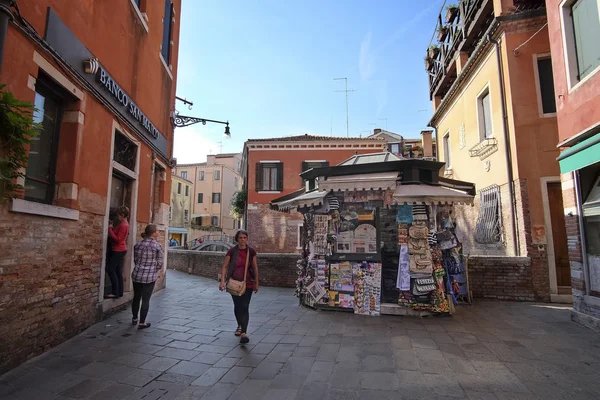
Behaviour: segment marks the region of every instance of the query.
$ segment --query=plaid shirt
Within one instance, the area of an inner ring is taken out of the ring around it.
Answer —
[[[147,238],[135,244],[134,251],[134,260],[135,266],[132,275],[132,281],[140,283],[150,283],[155,282],[158,278],[158,272],[162,269],[164,256],[162,245],[152,238]]]

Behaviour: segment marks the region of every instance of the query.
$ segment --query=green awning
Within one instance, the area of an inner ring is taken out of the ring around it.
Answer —
[[[558,158],[561,173],[567,173],[576,170],[578,170],[595,163],[600,162],[600,134],[597,134],[589,138],[562,152]]]

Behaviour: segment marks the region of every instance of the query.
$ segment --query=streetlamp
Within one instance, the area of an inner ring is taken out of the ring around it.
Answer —
[[[198,123],[202,123],[204,126],[208,122],[223,124],[226,125],[223,137],[227,138],[231,137],[229,122],[208,119],[196,117],[180,115],[178,111],[175,111],[172,115],[171,120],[174,127],[183,127],[192,125]],[[181,101],[185,104],[188,104],[190,111],[193,104],[191,101],[176,96],[176,99]]]
[[[205,126],[207,122],[217,123],[226,125],[223,136],[226,138],[230,138],[231,136],[229,122],[208,119],[181,115],[177,111],[172,118],[171,117],[172,123],[175,127],[183,127],[192,125],[197,123],[201,123]]]

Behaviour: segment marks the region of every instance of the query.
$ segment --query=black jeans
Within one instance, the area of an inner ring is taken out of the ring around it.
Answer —
[[[118,297],[122,297],[124,292],[123,285],[123,277],[122,273],[124,258],[127,252],[126,251],[120,252],[115,252],[111,252],[109,262],[108,260],[106,271],[109,277],[111,284],[112,294]]]
[[[133,319],[138,319],[138,312],[140,312],[140,299],[141,303],[140,324],[144,324],[149,310],[149,305],[150,299],[156,282],[148,283],[140,283],[133,281],[134,297],[132,303],[132,311]]]
[[[238,325],[241,326],[241,332],[246,333],[249,320],[249,306],[252,294],[253,289],[247,288],[244,294],[240,296],[231,295],[234,303],[234,312]]]

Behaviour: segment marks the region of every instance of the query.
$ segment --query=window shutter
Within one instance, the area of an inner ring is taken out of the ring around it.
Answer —
[[[278,191],[282,191],[283,189],[283,163],[277,163],[277,189]]]
[[[263,171],[262,167],[262,163],[258,162],[257,164],[256,162],[256,176],[255,189],[257,192],[262,190],[263,185],[262,183]]]
[[[492,128],[491,118],[490,97],[489,93],[482,98],[482,102],[484,122],[484,127],[485,131],[484,138],[488,138],[492,136],[493,133]]]
[[[600,63],[600,48],[597,43],[597,39],[600,34],[599,14],[598,5],[596,0],[580,0],[572,6],[572,12],[579,72],[580,78],[582,79],[594,70]]]

